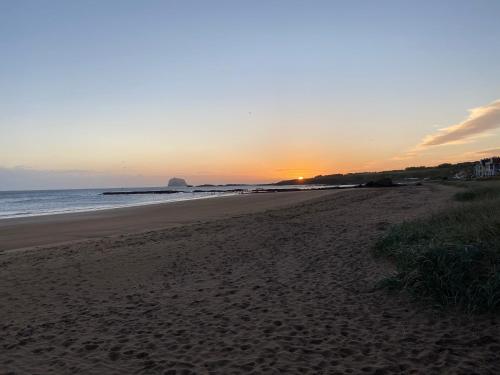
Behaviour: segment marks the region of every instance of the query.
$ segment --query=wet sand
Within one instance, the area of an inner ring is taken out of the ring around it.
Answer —
[[[373,243],[391,224],[430,213],[450,204],[451,187],[426,186],[325,192],[320,196],[294,203],[292,198],[280,207],[252,207],[252,213],[241,211],[177,222],[171,227],[134,234],[112,232],[112,237],[91,239],[69,244],[0,254],[0,317],[0,367],[5,373],[160,374],[456,374],[495,374],[500,372],[500,326],[498,317],[443,313],[411,302],[406,295],[390,295],[374,288],[378,280],[394,270],[392,265],[372,258],[370,250]],[[279,200],[280,194],[269,194]]]
[[[265,193],[240,195],[184,201],[155,204],[125,208],[111,209],[87,212],[30,217],[0,220],[0,251],[68,242],[114,235],[128,234],[174,227],[180,225],[216,219],[281,207],[326,195],[328,191],[306,191],[302,192],[285,192],[277,194]]]

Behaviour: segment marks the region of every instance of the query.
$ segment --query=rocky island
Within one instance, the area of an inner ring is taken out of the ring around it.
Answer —
[[[174,177],[170,179],[168,183],[168,187],[187,187],[188,185],[185,180],[181,178]]]

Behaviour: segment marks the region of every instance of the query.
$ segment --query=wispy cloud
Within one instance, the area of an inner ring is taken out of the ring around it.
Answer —
[[[500,99],[489,104],[469,110],[469,115],[465,120],[457,124],[438,130],[437,133],[428,135],[417,145],[402,154],[393,157],[391,160],[398,161],[403,161],[420,158],[424,155],[432,154],[434,147],[440,146],[469,143],[481,137],[486,137],[492,135],[493,130],[500,128]],[[479,155],[500,154],[500,148],[469,153],[464,154],[471,157]]]
[[[484,136],[488,131],[500,128],[500,100],[496,100],[490,104],[470,110],[469,118],[460,123],[446,128],[440,129],[438,133],[427,136],[416,148],[423,148],[433,146],[438,146],[452,144],[464,143],[480,136]]]
[[[492,149],[484,150],[481,151],[477,151],[476,154],[481,155],[500,155],[500,148],[496,148]]]

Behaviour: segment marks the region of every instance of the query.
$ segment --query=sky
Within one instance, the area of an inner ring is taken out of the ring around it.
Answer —
[[[0,190],[19,189],[165,185],[171,176],[183,177],[190,183],[259,183],[322,174],[382,170],[472,160],[500,153],[500,0],[450,1],[314,1],[167,1],[92,1],[2,0],[0,4]]]

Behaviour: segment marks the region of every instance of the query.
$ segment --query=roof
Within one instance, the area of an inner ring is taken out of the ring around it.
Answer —
[[[487,164],[500,164],[500,157],[490,157],[492,158],[488,158],[482,159],[479,161],[479,163],[484,166]]]

